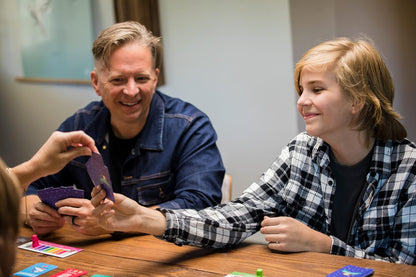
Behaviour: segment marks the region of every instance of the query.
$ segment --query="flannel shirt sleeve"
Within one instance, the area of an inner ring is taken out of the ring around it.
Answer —
[[[198,211],[189,209],[175,210],[170,210],[161,208],[160,211],[165,214],[167,226],[164,235],[160,238],[178,245],[189,245],[203,247],[224,248],[234,246],[258,231],[261,227],[261,223],[265,216],[278,216],[282,215],[282,205],[284,205],[281,193],[284,189],[290,178],[292,157],[291,153],[298,142],[296,139],[284,147],[279,156],[263,174],[258,182],[251,185],[244,191],[242,195],[231,202],[224,205],[220,205],[203,209]],[[303,146],[309,137],[302,135],[297,138],[301,140]]]
[[[290,168],[286,163],[289,157],[287,148],[285,148],[279,157],[261,177],[258,183],[254,183],[245,190],[241,196],[229,203],[207,208],[201,210],[183,209],[179,210],[159,209],[166,217],[167,227],[163,236],[160,238],[178,245],[189,245],[201,247],[224,248],[235,246],[246,238],[255,233],[261,228],[261,222],[265,216],[276,216],[279,211],[278,191],[281,190],[288,178]]]
[[[260,220],[255,220],[248,211],[245,206],[239,203],[228,203],[227,206],[222,205],[212,208],[208,208],[199,211],[190,209],[184,210],[173,210],[161,209],[162,212],[166,214],[167,228],[162,238],[178,245],[189,245],[201,247],[224,248],[230,247],[236,245],[259,229]]]

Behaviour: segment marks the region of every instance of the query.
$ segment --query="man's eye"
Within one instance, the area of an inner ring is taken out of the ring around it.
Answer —
[[[148,81],[149,79],[149,77],[143,76],[139,76],[141,77],[136,77],[136,82],[143,83]]]
[[[111,80],[111,83],[114,85],[119,85],[123,84],[123,79],[121,78],[115,78]]]

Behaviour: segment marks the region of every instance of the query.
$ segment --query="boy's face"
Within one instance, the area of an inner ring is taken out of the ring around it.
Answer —
[[[313,136],[319,137],[331,144],[335,140],[345,137],[344,135],[352,130],[351,125],[358,112],[357,107],[354,106],[352,101],[348,98],[336,81],[335,75],[331,72],[319,72],[303,69],[301,75],[300,80],[301,94],[298,99],[297,106],[299,112],[304,119],[306,127],[306,131]]]

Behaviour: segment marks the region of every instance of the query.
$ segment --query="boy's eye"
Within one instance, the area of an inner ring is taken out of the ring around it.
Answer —
[[[322,87],[316,87],[318,88],[313,88],[313,92],[317,93],[325,89],[321,88]]]

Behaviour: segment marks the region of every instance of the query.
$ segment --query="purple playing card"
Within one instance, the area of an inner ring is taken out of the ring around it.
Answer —
[[[92,181],[95,186],[101,185],[101,186],[106,192],[106,194],[107,198],[114,202],[115,202],[112,186],[111,181],[107,167],[105,166],[101,155],[97,153],[93,152],[91,157],[90,158],[86,163],[87,170],[90,177]]]
[[[40,199],[46,204],[56,209],[57,209],[55,203],[60,200],[68,198],[84,198],[84,191],[71,186],[67,186],[69,187],[51,187],[40,190],[37,193]]]

